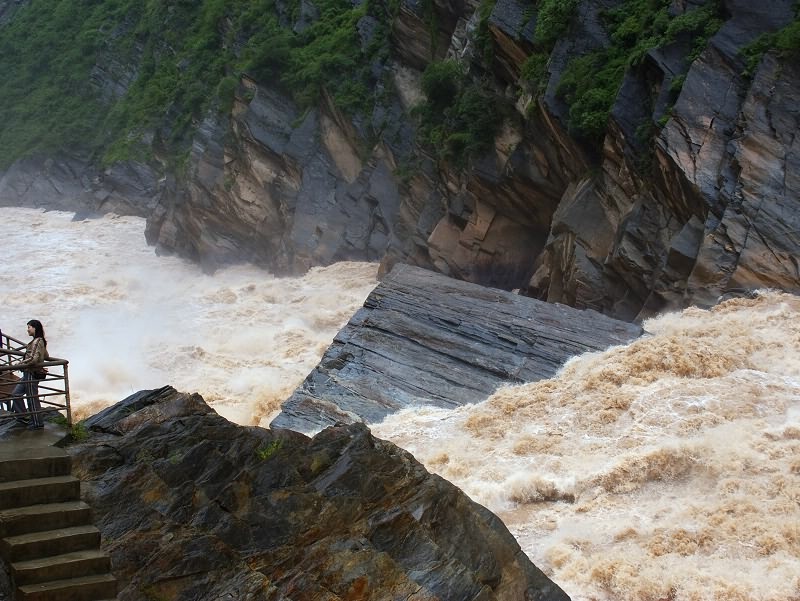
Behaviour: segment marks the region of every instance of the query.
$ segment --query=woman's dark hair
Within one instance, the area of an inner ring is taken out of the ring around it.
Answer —
[[[46,340],[42,323],[38,320],[33,319],[28,321],[26,325],[32,326],[35,331],[34,338],[42,338],[46,347],[47,342]]]

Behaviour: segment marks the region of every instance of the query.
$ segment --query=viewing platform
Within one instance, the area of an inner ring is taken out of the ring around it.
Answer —
[[[58,444],[68,436],[72,427],[67,359],[52,357],[34,368],[46,371],[44,377],[34,380],[32,391],[14,393],[19,380],[19,362],[24,357],[26,345],[22,341],[0,332],[0,556],[5,563],[6,583],[0,583],[18,601],[95,601],[116,598],[117,582],[112,573],[110,556],[100,548],[100,532],[92,523],[91,509],[80,497],[80,480],[71,474],[71,458]],[[36,415],[40,416],[44,427],[26,428],[24,423]],[[38,397],[41,409],[32,411],[28,402],[31,392]]]
[[[36,367],[46,369],[46,377],[35,380],[41,411],[31,411],[27,405],[25,393],[14,395],[14,389],[20,380],[18,363],[23,358],[26,347],[25,343],[0,331],[0,425],[11,419],[29,419],[34,415],[41,415],[42,419],[49,417],[54,413],[60,413],[68,426],[72,426],[72,416],[70,403],[68,361],[57,357],[51,357]],[[11,412],[15,401],[21,401],[21,406],[25,407],[25,411]]]

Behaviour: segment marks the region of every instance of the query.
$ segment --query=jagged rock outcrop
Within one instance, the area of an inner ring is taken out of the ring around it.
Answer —
[[[209,118],[201,125],[192,152],[192,172],[186,185],[169,193],[147,223],[147,241],[167,250],[173,250],[210,265],[246,260],[265,265],[279,273],[306,271],[310,266],[351,259],[378,260],[383,256],[395,226],[400,198],[392,160],[377,151],[365,162],[358,137],[332,106],[302,115],[287,97],[251,80],[243,80],[231,122]],[[398,132],[398,143],[408,145],[409,133]]]
[[[482,287],[421,269],[403,265],[395,267],[336,337],[316,368],[282,405],[282,411],[270,425],[308,432],[337,422],[348,423],[356,421],[377,422],[389,414],[409,406],[426,405],[450,408],[487,399],[501,385],[536,381],[553,376],[569,357],[630,341],[641,334],[641,328],[599,314],[546,303],[504,291]]]
[[[797,175],[800,164],[800,116],[797,109],[800,96],[798,63],[766,56],[750,81],[740,76],[743,64],[737,52],[763,31],[775,30],[792,19],[794,8],[792,2],[776,2],[769,13],[755,10],[746,2],[730,2],[736,12],[711,41],[711,45],[691,69],[670,120],[657,140],[658,160],[664,176],[665,188],[673,193],[663,201],[678,214],[690,214],[703,224],[701,235],[695,233],[688,257],[696,257],[690,272],[683,275],[685,283],[678,291],[707,302],[715,299],[721,290],[763,287],[797,290],[800,272],[796,257],[800,233],[800,180]],[[668,287],[676,279],[668,270],[654,291],[667,298],[676,292]],[[667,183],[679,174],[686,183],[683,191],[670,189]],[[699,107],[711,108],[711,119],[702,114]],[[677,268],[667,260],[665,270]]]
[[[569,600],[565,593],[530,562],[500,520],[443,479],[429,473],[407,453],[392,444],[373,438],[364,425],[331,427],[311,439],[292,431],[240,427],[217,415],[197,394],[187,395],[168,388],[140,392],[86,420],[89,438],[67,445],[75,473],[83,479],[82,496],[90,502],[120,586],[119,601],[168,598],[175,601],[234,599],[265,600],[409,599],[426,600]]]
[[[617,98],[605,141],[600,174],[576,181],[565,194],[553,219],[551,233],[528,291],[533,295],[578,306],[588,306],[628,319],[644,317],[656,311],[691,304],[713,304],[722,293],[770,287],[800,291],[800,270],[790,256],[797,251],[797,182],[790,174],[798,160],[795,133],[800,125],[795,107],[800,90],[797,68],[792,61],[767,55],[751,80],[743,77],[744,61],[738,53],[761,33],[776,31],[793,20],[792,2],[779,2],[760,8],[744,2],[728,1],[729,17],[694,63],[687,62],[690,44],[680,39],[666,48],[650,52],[641,69],[629,73]],[[684,72],[686,79],[670,111],[671,117],[657,136],[653,153],[657,176],[651,181],[636,164],[652,152],[637,139],[636,125],[654,123],[666,113],[671,82]],[[784,74],[780,85],[774,75],[778,69]],[[675,11],[687,8],[675,3]]]

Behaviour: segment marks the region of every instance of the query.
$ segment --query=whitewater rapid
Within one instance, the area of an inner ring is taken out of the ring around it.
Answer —
[[[800,587],[800,298],[766,291],[756,298],[731,300],[711,310],[692,309],[646,321],[647,336],[630,344],[574,358],[552,380],[502,389],[485,402],[455,410],[420,408],[406,410],[370,427],[375,435],[393,441],[501,517],[530,558],[576,601],[718,601],[737,600],[799,601]],[[36,317],[45,323],[52,353],[69,359],[73,398],[79,416],[89,414],[138,390],[170,384],[183,391],[200,393],[219,413],[238,423],[267,425],[279,405],[316,364],[330,342],[375,286],[375,264],[345,263],[311,271],[304,278],[276,278],[258,268],[243,266],[220,270],[212,276],[176,257],[159,257],[144,243],[144,220],[122,216],[75,222],[68,213],[2,208],[7,254],[2,268],[0,328],[22,339],[26,320]]]
[[[483,403],[450,411],[430,408],[403,411],[372,427],[373,433],[409,450],[416,458],[500,516],[533,562],[564,588],[574,601],[603,600],[679,601],[726,600],[800,600],[800,297],[766,292],[753,299],[733,299],[709,311],[693,308],[644,322],[649,335],[630,344],[574,358],[551,380],[502,389]]]
[[[26,322],[34,317],[44,323],[50,354],[69,360],[71,397],[76,417],[85,417],[137,391],[171,385],[184,392],[198,392],[221,415],[243,425],[267,425],[284,401],[314,367],[334,337],[376,285],[377,264],[348,262],[311,270],[302,278],[278,278],[254,266],[244,265],[222,269],[209,276],[193,264],[177,257],[157,256],[144,240],[144,220],[136,217],[107,216],[97,219],[74,221],[72,213],[18,208],[0,208],[5,253],[0,282],[0,330],[27,343]]]

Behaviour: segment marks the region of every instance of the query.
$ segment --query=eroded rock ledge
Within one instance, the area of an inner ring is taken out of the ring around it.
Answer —
[[[583,311],[461,281],[412,266],[399,265],[383,280],[332,343],[319,364],[285,403],[272,425],[306,432],[338,422],[379,421],[388,414],[412,405],[452,407],[484,400],[501,385],[535,381],[552,376],[569,357],[629,341],[643,333],[640,327],[589,311]]]
[[[400,599],[420,601],[568,600],[567,595],[530,562],[501,521],[445,480],[426,471],[409,453],[373,437],[363,424],[327,428],[312,439],[296,432],[236,426],[218,415],[197,394],[187,395],[167,387],[138,393],[87,420],[89,439],[66,446],[73,459],[73,472],[83,480],[82,495],[91,505],[120,586],[119,601],[170,599],[174,601],[277,600],[314,601]]]

